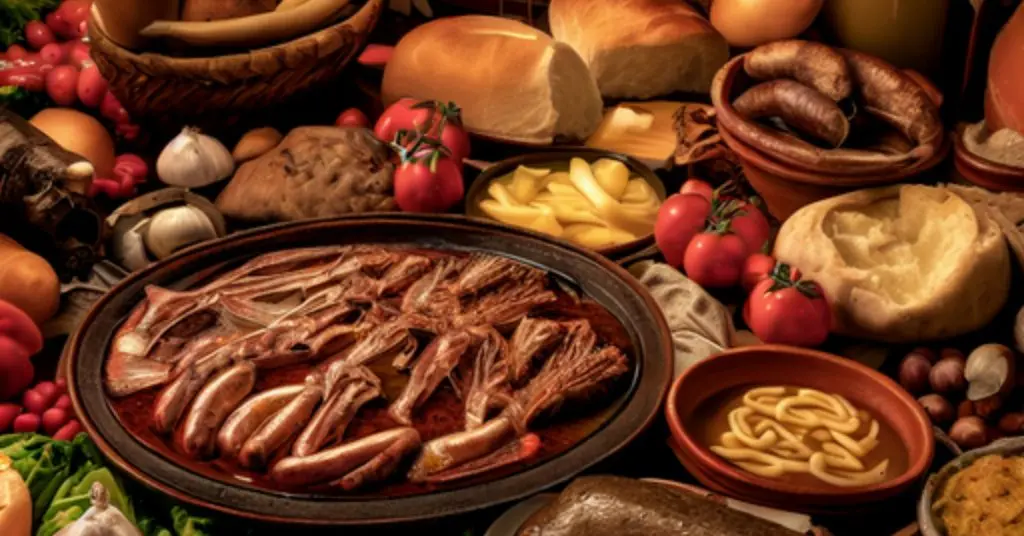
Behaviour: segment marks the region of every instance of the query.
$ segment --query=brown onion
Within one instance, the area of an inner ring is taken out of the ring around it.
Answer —
[[[969,450],[983,446],[988,443],[988,437],[985,422],[980,417],[974,416],[969,416],[957,420],[952,426],[948,436],[964,450]]]

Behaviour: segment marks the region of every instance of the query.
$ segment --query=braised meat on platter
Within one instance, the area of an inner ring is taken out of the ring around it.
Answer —
[[[191,461],[225,460],[284,489],[322,486],[352,490],[387,480],[400,480],[404,470],[410,482],[443,484],[524,462],[538,455],[544,440],[535,431],[568,402],[594,406],[616,380],[631,371],[626,351],[605,338],[585,314],[570,314],[557,303],[582,300],[559,288],[543,271],[501,256],[373,246],[339,246],[289,250],[261,256],[196,288],[183,291],[152,287],[115,337],[105,371],[106,388],[114,403],[145,395],[146,432]],[[458,428],[435,434],[421,426],[418,414],[442,396],[459,401]],[[371,411],[385,426],[361,426],[361,419]],[[284,376],[291,381],[266,381]]]

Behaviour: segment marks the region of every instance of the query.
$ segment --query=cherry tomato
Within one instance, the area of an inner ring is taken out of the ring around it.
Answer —
[[[816,283],[793,277],[787,265],[780,264],[774,269],[771,277],[760,282],[755,286],[744,307],[743,316],[751,331],[764,343],[783,344],[808,347],[817,346],[825,341],[831,328],[832,320],[831,310],[822,288]]]
[[[29,316],[21,310],[8,302],[0,300],[0,400],[6,400],[16,395],[30,385],[34,372],[30,357],[41,350],[43,346],[43,339],[41,333]]]
[[[684,182],[680,190],[680,193],[691,193],[699,195],[710,202],[713,198],[714,190],[710,184],[700,179],[691,178]]]
[[[461,123],[461,113],[454,103],[444,104],[434,101],[419,101],[409,98],[403,98],[388,107],[380,117],[374,127],[374,132],[378,139],[387,142],[393,141],[400,130],[412,131],[419,128],[432,118],[432,126],[428,135],[439,138],[441,142],[450,152],[450,157],[459,164],[470,155],[470,140]],[[437,132],[444,117],[444,127],[440,133]]]
[[[395,200],[401,210],[408,212],[435,213],[447,211],[461,200],[464,193],[463,177],[459,166],[452,158],[444,156],[428,155],[403,162],[395,172],[394,179]]]
[[[32,20],[27,23],[24,29],[26,42],[35,50],[39,50],[48,44],[55,43],[56,38],[53,32],[44,22],[37,20]]]
[[[336,120],[335,125],[341,127],[345,126],[350,127],[355,127],[368,128],[370,123],[368,118],[362,111],[357,108],[349,108],[341,113]]]
[[[738,235],[731,233],[704,232],[696,235],[686,248],[683,264],[686,276],[703,287],[712,288],[724,288],[739,284],[744,262],[748,255],[748,249],[745,243]]]
[[[683,259],[686,249],[693,237],[704,229],[707,218],[711,211],[711,204],[709,200],[699,195],[692,193],[673,194],[663,203],[658,212],[654,230],[655,242],[670,266],[680,267],[683,263]]]
[[[764,253],[753,253],[744,261],[743,273],[741,277],[741,282],[744,289],[749,292],[762,280],[769,278],[775,266],[776,262],[774,258]]]
[[[729,201],[737,203],[736,210],[730,218],[730,230],[742,238],[751,253],[762,251],[771,236],[771,227],[767,219],[758,207],[745,201]]]

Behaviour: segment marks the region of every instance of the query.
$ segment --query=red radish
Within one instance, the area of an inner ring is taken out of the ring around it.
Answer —
[[[70,441],[82,431],[79,421],[73,419],[58,430],[52,437],[54,440]]]
[[[357,127],[368,128],[370,123],[368,118],[362,111],[357,108],[349,108],[341,113],[336,120],[335,125],[341,127]]]
[[[86,21],[88,17],[91,3],[89,0],[65,0],[55,11],[58,20],[62,21],[59,27],[53,29],[60,35],[68,39],[80,38],[84,36],[82,32],[82,22]]]
[[[67,383],[65,379],[59,378],[54,382],[59,392],[63,394],[67,392]]]
[[[28,21],[24,29],[26,41],[34,50],[39,50],[48,44],[54,43],[56,38],[53,32],[44,22],[38,20]]]
[[[9,47],[6,52],[6,56],[8,60],[12,61],[21,59],[25,58],[28,54],[27,50],[23,47],[19,45],[15,44]]]
[[[119,138],[129,141],[133,141],[137,139],[141,133],[141,129],[140,125],[129,122],[115,124],[115,132]]]
[[[29,413],[24,413],[16,417],[13,422],[13,431],[17,433],[30,433],[35,432],[39,429],[40,423],[40,417],[37,415]]]
[[[81,41],[75,41],[70,44],[68,48],[68,59],[69,63],[79,68],[82,68],[93,63],[90,54],[90,50],[88,45]]]
[[[58,408],[51,408],[44,412],[41,420],[43,429],[45,433],[52,436],[54,434],[64,426],[69,420],[69,416],[66,411]]]
[[[70,398],[67,394],[61,394],[52,407],[70,411],[72,408],[72,404]]]
[[[130,118],[128,113],[109,90],[103,97],[100,107],[100,111],[103,116],[117,124],[126,123],[130,123]]]
[[[0,400],[13,397],[31,385],[34,372],[34,368],[26,353],[21,349],[9,338],[0,336]]]
[[[43,381],[36,384],[32,389],[34,391],[43,396],[46,401],[46,407],[52,407],[55,403],[60,394],[57,387],[54,382],[48,381]]]
[[[107,92],[108,88],[107,82],[102,76],[96,66],[93,64],[86,66],[82,69],[77,82],[77,95],[79,100],[86,106],[92,108],[98,107],[102,103],[103,99]]]
[[[63,17],[62,13],[57,10],[48,14],[44,19],[47,26],[57,35],[64,36],[70,29],[70,25]]]
[[[23,394],[22,400],[22,404],[26,411],[36,415],[40,415],[48,409],[49,405],[44,395],[32,389],[30,389]]]
[[[61,106],[71,106],[75,104],[77,98],[76,89],[79,77],[79,71],[72,66],[68,65],[61,65],[56,67],[46,75],[46,87],[47,93],[55,103]]]
[[[358,57],[357,62],[362,65],[371,66],[384,66],[392,57],[394,50],[393,46],[371,44],[366,46],[362,53]]]
[[[10,403],[0,404],[0,433],[5,433],[11,426],[16,417],[22,412],[22,408],[16,404]]]
[[[51,65],[60,65],[66,58],[67,49],[68,48],[56,43],[50,43],[40,48],[39,57],[41,62]]]

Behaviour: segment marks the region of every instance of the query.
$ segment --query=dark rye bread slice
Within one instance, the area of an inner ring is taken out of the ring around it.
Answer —
[[[675,490],[663,485],[620,477],[600,476],[579,478],[572,483],[550,504],[533,515],[519,532],[519,536],[793,536],[799,534],[786,528],[701,497]]]

